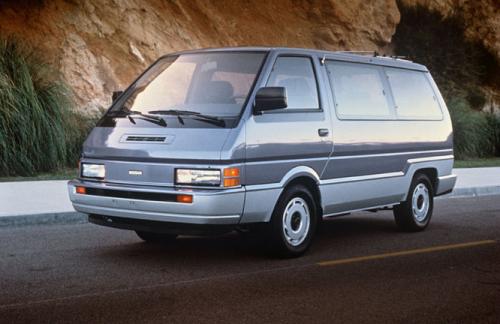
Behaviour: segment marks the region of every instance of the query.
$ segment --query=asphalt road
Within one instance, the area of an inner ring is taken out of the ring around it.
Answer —
[[[292,323],[398,322],[411,323],[500,323],[500,196],[479,198],[440,200],[436,202],[434,217],[427,231],[420,233],[399,233],[395,227],[391,212],[362,213],[330,220],[324,223],[311,250],[302,258],[290,260],[276,260],[261,252],[252,241],[235,234],[209,238],[182,237],[170,246],[156,246],[143,243],[131,232],[105,228],[89,224],[16,227],[0,229],[0,323],[28,322],[45,323],[69,322],[74,323],[102,322],[215,323],[271,322]]]

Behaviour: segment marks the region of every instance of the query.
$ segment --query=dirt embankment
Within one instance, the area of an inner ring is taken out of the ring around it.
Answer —
[[[0,36],[15,35],[43,51],[43,55],[57,67],[73,90],[79,107],[85,110],[92,110],[109,105],[111,91],[125,87],[134,77],[157,57],[171,51],[205,47],[256,45],[306,47],[333,50],[379,50],[387,47],[400,19],[400,14],[396,0],[365,1],[361,0],[275,0],[271,1],[197,0],[183,1],[177,0],[100,0],[0,1]],[[421,4],[447,15],[457,11],[463,13],[468,37],[481,40],[500,59],[499,25],[500,21],[498,0],[465,1],[457,0],[401,0],[406,5]]]

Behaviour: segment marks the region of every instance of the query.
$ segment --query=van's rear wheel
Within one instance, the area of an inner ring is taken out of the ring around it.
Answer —
[[[431,183],[428,177],[423,174],[417,174],[412,181],[406,200],[399,205],[394,207],[394,214],[396,223],[401,230],[410,231],[422,231],[427,227],[431,219],[433,211],[433,201],[434,195]]]
[[[294,185],[286,189],[278,201],[271,219],[269,235],[272,251],[283,257],[296,257],[301,255],[309,248],[316,229],[317,221],[317,207],[311,193],[305,186],[299,185]]]
[[[139,238],[148,243],[158,243],[163,244],[172,242],[176,239],[177,235],[173,234],[167,234],[150,232],[142,231],[135,231]]]

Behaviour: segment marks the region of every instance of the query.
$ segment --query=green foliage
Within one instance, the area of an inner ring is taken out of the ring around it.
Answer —
[[[443,18],[440,13],[433,11],[421,6],[406,7],[400,3],[399,8],[401,12],[401,20],[393,37],[394,50],[397,55],[406,56],[415,61],[426,65],[432,73],[446,100],[456,97],[468,98],[473,108],[481,108],[485,101],[485,96],[480,86],[486,84],[491,84],[498,76],[498,63],[495,58],[481,43],[468,40],[464,32],[464,22],[460,15],[456,14]]]
[[[500,117],[499,115],[491,114],[486,114],[486,116],[489,126],[490,131],[491,129],[491,135],[490,133],[493,153],[493,155],[498,156],[500,156]]]
[[[486,104],[486,97],[481,88],[486,85],[494,87],[499,84],[500,72],[500,67],[494,56],[486,50],[481,43],[468,40],[464,32],[464,23],[461,16],[457,14],[452,14],[445,18],[439,13],[418,5],[407,7],[400,2],[399,7],[401,14],[401,20],[393,37],[394,50],[396,55],[405,56],[428,67],[448,104],[454,128],[455,157],[459,159],[464,159],[500,155],[500,122],[499,117],[478,111]]]
[[[74,167],[78,158],[82,142],[88,131],[91,122],[84,117],[72,111],[71,94],[68,89],[58,78],[58,74],[46,64],[37,58],[36,53],[21,46],[14,38],[0,40],[0,176],[30,176],[40,172],[47,172],[57,170],[67,166]]]
[[[456,160],[454,162],[454,168],[468,168],[489,167],[500,167],[500,158],[474,158],[476,159]]]
[[[499,142],[500,124],[500,119],[494,115],[482,112],[478,112],[471,109],[467,101],[460,98],[451,99],[448,106],[452,120],[454,132],[454,143],[455,155],[457,159],[466,159],[468,158],[494,156],[497,151]]]

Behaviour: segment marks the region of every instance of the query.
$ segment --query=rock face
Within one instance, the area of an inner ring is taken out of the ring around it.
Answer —
[[[481,41],[485,47],[491,51],[500,60],[500,0],[476,0],[472,1],[464,0],[401,0],[401,3],[407,6],[412,6],[419,5],[440,12],[444,17],[455,14],[459,14],[464,18],[466,36],[471,39]]]
[[[88,111],[107,107],[110,103],[110,92],[126,87],[140,71],[161,55],[178,50],[207,47],[256,45],[306,47],[333,50],[375,50],[387,47],[401,17],[395,0],[366,1],[362,0],[259,0],[242,1],[226,0],[98,0],[0,1],[0,36],[13,35],[33,45],[61,71],[62,75],[73,89],[78,106]],[[409,5],[422,4],[448,15],[455,10],[462,10],[466,18],[468,36],[479,39],[500,58],[499,29],[499,0],[464,1],[456,0],[402,0]]]

